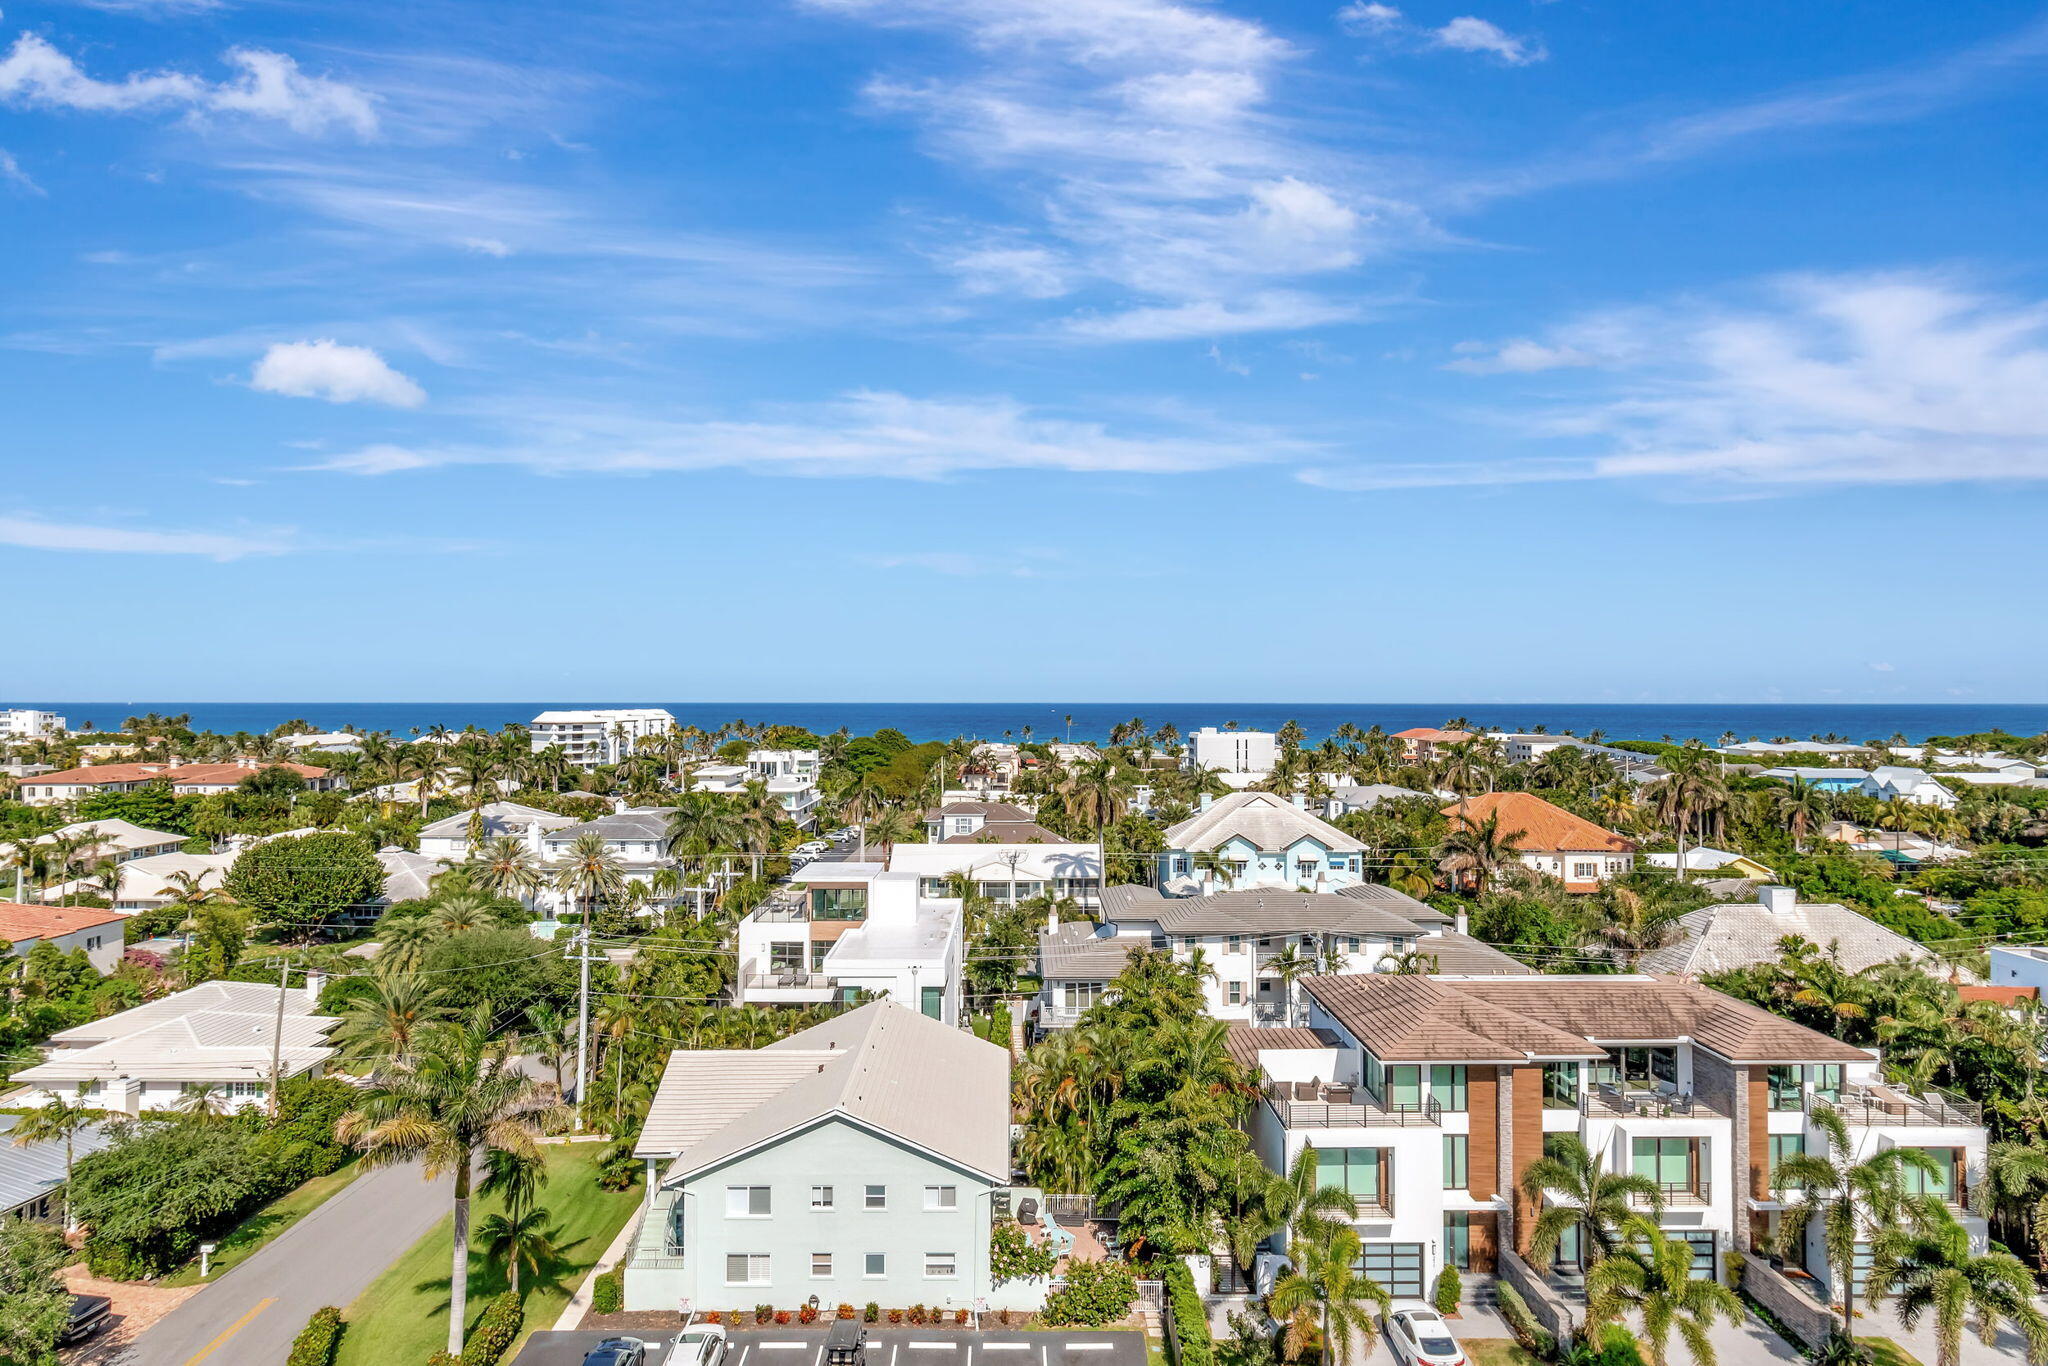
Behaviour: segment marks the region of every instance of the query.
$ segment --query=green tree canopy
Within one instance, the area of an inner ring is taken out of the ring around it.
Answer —
[[[223,886],[237,901],[256,910],[263,920],[310,928],[333,923],[353,909],[375,901],[382,888],[384,873],[368,840],[350,833],[324,831],[301,836],[286,836],[263,841],[244,851],[230,868]]]

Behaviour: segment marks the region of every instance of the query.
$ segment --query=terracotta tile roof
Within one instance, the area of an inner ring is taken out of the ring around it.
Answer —
[[[65,907],[0,902],[0,940],[17,943],[32,939],[52,939],[91,927],[124,921],[127,917],[110,910],[86,907]]]
[[[1293,1027],[1280,1028],[1260,1027],[1242,1023],[1230,1023],[1226,1036],[1226,1048],[1232,1058],[1255,1074],[1259,1069],[1259,1051],[1269,1049],[1323,1049],[1339,1047],[1340,1041],[1332,1031]]]
[[[170,765],[159,763],[126,763],[88,766],[36,775],[30,781],[39,784],[100,784],[163,781],[180,784],[236,783],[265,768],[282,767],[309,779],[327,776],[327,770],[314,766],[290,763],[244,765],[216,763],[208,764]]]
[[[1521,832],[1515,846],[1522,852],[1572,852],[1591,851],[1634,852],[1637,845],[1620,835],[1526,792],[1506,792],[1476,795],[1442,809],[1454,824],[1467,820],[1480,824],[1490,815],[1498,815],[1501,833]]]
[[[1461,743],[1472,738],[1471,732],[1459,730],[1448,730],[1425,727],[1416,727],[1394,733],[1392,738],[1450,744]]]
[[[2030,986],[2005,986],[1966,984],[1958,984],[1959,999],[1964,1002],[1979,1001],[1989,1001],[2008,1006],[2022,1000],[2038,1000],[2040,995],[2039,988]]]
[[[1498,1061],[1601,1056],[1605,1045],[1687,1038],[1734,1063],[1869,1061],[1871,1054],[1707,988],[1669,978],[1532,976],[1454,978],[1390,975],[1308,978],[1302,985],[1333,1017],[1384,1061]]]

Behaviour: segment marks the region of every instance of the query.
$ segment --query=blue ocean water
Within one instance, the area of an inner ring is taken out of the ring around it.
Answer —
[[[664,706],[682,722],[709,729],[733,719],[798,726],[820,733],[844,727],[857,735],[892,726],[918,742],[965,735],[987,740],[1022,737],[1027,727],[1036,740],[1103,738],[1113,724],[1141,716],[1151,728],[1171,721],[1183,734],[1206,725],[1272,730],[1293,718],[1315,742],[1345,722],[1394,730],[1439,725],[1454,716],[1506,730],[1603,731],[1612,739],[1764,738],[1842,734],[1861,740],[1903,734],[1910,739],[2000,729],[2027,736],[2048,731],[2048,704],[1934,703],[1865,704],[1360,703],[1356,704],[1218,703],[860,703],[658,702],[645,698],[622,701],[353,703],[63,702],[6,703],[57,711],[77,726],[114,731],[130,715],[189,713],[195,730],[263,732],[300,717],[323,729],[354,727],[406,736],[431,727],[497,729],[555,707]]]

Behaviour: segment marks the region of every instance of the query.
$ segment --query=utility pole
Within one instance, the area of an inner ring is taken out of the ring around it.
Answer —
[[[579,928],[577,939],[580,975],[577,1040],[577,1087],[574,1129],[579,1134],[583,1132],[587,1083],[590,960],[589,953],[589,924],[587,910],[584,922]]]
[[[278,1094],[281,1078],[281,1040],[285,1001],[290,967],[288,960],[281,966],[278,998],[274,1020],[273,1041],[267,1102],[267,1109],[270,1120],[274,1123],[278,1115]]]

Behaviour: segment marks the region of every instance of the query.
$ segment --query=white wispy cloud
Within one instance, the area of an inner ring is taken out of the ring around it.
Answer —
[[[1361,489],[1628,478],[1698,493],[1747,496],[1825,486],[2048,481],[2048,300],[1998,297],[1943,275],[1926,273],[1803,275],[1774,279],[1740,302],[1691,301],[1596,315],[1538,339],[1518,339],[1451,365],[1488,374],[1526,374],[1570,365],[1587,397],[1571,402],[1549,392],[1511,421],[1550,447],[1577,447],[1581,454],[1538,458],[1314,467],[1302,477],[1329,487]]]
[[[235,47],[222,56],[239,74],[217,82],[176,71],[133,73],[112,81],[88,76],[73,59],[37,34],[23,32],[0,62],[0,99],[28,106],[105,113],[129,113],[157,109],[184,109],[190,116],[233,115],[280,122],[300,133],[320,133],[339,125],[367,138],[377,131],[377,117],[369,96],[349,85],[302,72],[291,57],[261,49]]]
[[[506,438],[494,443],[422,447],[385,444],[347,453],[306,468],[377,476],[451,465],[511,465],[544,474],[644,474],[727,468],[772,475],[934,479],[972,471],[1032,470],[1086,473],[1178,474],[1307,457],[1321,448],[1283,433],[1191,415],[1182,421],[1152,420],[1122,432],[1101,421],[1047,413],[1007,397],[919,397],[865,390],[755,420],[667,417],[606,405],[493,404]]]
[[[248,533],[108,527],[52,521],[29,515],[0,513],[0,544],[39,550],[206,557],[220,561],[285,553],[292,548],[290,534],[278,532]]]
[[[331,339],[273,344],[257,362],[248,381],[255,390],[289,396],[319,398],[336,403],[364,401],[405,408],[416,408],[426,401],[426,393],[414,380],[392,368],[377,352],[367,347],[344,345]]]
[[[1406,23],[1403,14],[1397,7],[1372,0],[1355,0],[1337,11],[1336,19],[1341,29],[1357,35],[1377,35],[1395,30]]]
[[[19,164],[18,160],[6,149],[0,147],[0,180],[30,194],[41,196],[45,193],[37,183]]]
[[[1351,316],[1348,306],[1275,307],[1273,298],[1307,293],[1314,278],[1351,270],[1372,255],[1434,232],[1414,205],[1371,190],[1350,160],[1322,146],[1272,108],[1272,88],[1301,53],[1259,23],[1182,0],[1108,0],[1084,6],[1035,0],[804,0],[815,11],[891,26],[924,28],[951,34],[972,54],[964,68],[875,79],[866,90],[873,108],[917,121],[937,153],[999,179],[1026,218],[998,230],[963,228],[965,242],[944,261],[972,292],[1048,300],[1098,288],[1116,299],[1056,319],[1048,334],[1079,341],[1163,339],[1203,335],[1213,319],[1225,330],[1291,329]]]
[[[1542,44],[1511,35],[1489,21],[1471,16],[1461,16],[1432,31],[1430,37],[1436,45],[1450,50],[1488,54],[1509,65],[1521,66],[1544,60],[1548,55]]]

